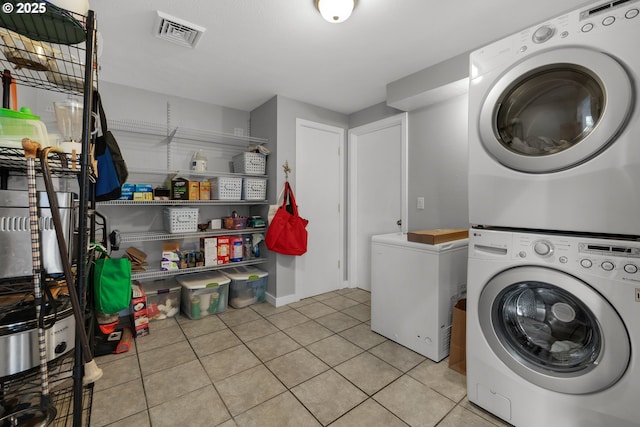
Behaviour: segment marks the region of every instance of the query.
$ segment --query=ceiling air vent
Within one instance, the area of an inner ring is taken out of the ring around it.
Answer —
[[[178,18],[173,17],[157,10],[157,18],[154,32],[157,37],[186,47],[194,48],[201,38],[206,29]]]

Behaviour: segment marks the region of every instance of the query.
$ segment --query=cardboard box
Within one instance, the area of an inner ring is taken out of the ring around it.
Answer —
[[[230,243],[230,236],[219,236],[217,239],[217,250],[218,264],[225,264],[230,263],[230,250],[231,252]]]
[[[168,200],[171,196],[171,190],[167,188],[161,187],[159,187],[153,190],[153,196],[155,200]]]
[[[188,200],[189,194],[188,188],[189,186],[189,180],[182,178],[176,178],[171,181],[171,189],[172,199],[177,200]]]
[[[178,270],[180,267],[180,248],[179,243],[175,242],[164,242],[162,246],[161,270],[164,271]]]
[[[153,192],[153,189],[151,184],[135,184],[135,188],[134,192]]]
[[[141,285],[137,282],[132,284],[132,291],[131,308],[133,313],[134,323],[133,333],[136,338],[144,336],[149,334],[149,321],[147,313],[147,304],[146,295]]]
[[[433,230],[421,230],[407,233],[407,240],[413,242],[429,244],[436,244],[468,238],[468,229],[435,229]]]
[[[133,200],[138,201],[149,200],[153,200],[153,193],[151,192],[134,192],[133,195]]]
[[[204,265],[208,267],[209,266],[214,266],[218,264],[218,248],[217,250],[218,239],[215,237],[200,238],[200,247],[204,254]]]
[[[454,370],[466,376],[466,299],[461,299],[455,304],[453,311],[452,329],[450,343],[449,364],[449,368]]]
[[[199,199],[202,200],[210,200],[211,198],[211,183],[208,181],[204,181],[199,183],[200,192]]]
[[[132,183],[124,183],[121,188],[121,191],[124,192],[128,193],[132,193],[136,191],[135,189],[136,185]]]
[[[189,181],[188,184],[188,194],[189,200],[200,200],[200,183],[196,181]]]

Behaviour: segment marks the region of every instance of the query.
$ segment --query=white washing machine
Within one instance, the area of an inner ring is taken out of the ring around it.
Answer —
[[[640,50],[637,46],[640,34],[640,0],[598,2],[537,25],[480,49],[470,54],[469,131],[469,200],[470,224],[475,225],[633,235],[640,235],[640,143],[640,103],[638,96],[640,77]]]
[[[518,427],[551,426],[574,427],[628,427],[640,425],[640,281],[640,241],[610,240],[579,235],[535,234],[522,232],[472,229],[469,234],[469,254],[467,300],[467,383],[469,400]]]
[[[446,357],[449,353],[453,307],[466,290],[467,248],[468,239],[464,239],[433,245],[408,241],[405,232],[372,236],[371,307],[371,329],[376,332],[436,362]]]

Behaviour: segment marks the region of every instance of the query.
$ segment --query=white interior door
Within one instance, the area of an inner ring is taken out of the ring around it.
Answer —
[[[407,112],[349,130],[349,190],[348,194],[349,226],[348,256],[349,262],[349,286],[370,290],[371,286],[370,274],[371,270],[371,236],[379,234],[406,231],[408,187],[407,158],[408,145],[407,128]]]
[[[344,179],[342,155],[344,149],[345,129],[300,119],[296,121],[296,148],[295,193],[301,216],[309,220],[308,229],[308,252],[296,259],[295,271],[296,295],[300,299],[343,288],[344,226],[342,203],[344,199]]]

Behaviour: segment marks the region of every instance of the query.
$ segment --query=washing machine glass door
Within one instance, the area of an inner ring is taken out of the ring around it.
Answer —
[[[566,273],[548,268],[527,266],[507,270],[494,277],[482,291],[478,309],[482,331],[498,357],[515,372],[530,382],[554,391],[576,394],[591,393],[607,388],[616,382],[626,370],[630,356],[629,338],[623,323],[614,309],[602,296],[585,283]]]
[[[626,71],[616,60],[602,53],[580,48],[564,48],[551,50],[526,57],[498,79],[489,91],[480,113],[479,130],[482,144],[498,161],[509,168],[530,173],[545,173],[567,169],[591,159],[613,142],[627,121],[632,109],[632,87]]]

